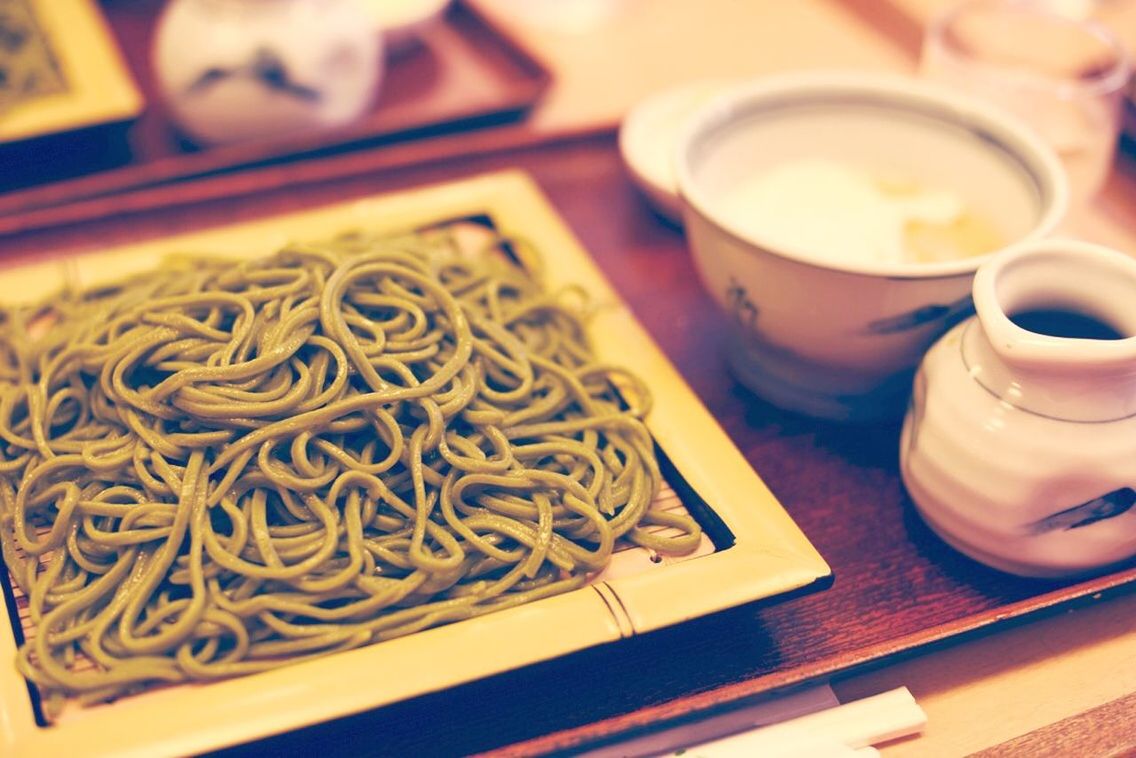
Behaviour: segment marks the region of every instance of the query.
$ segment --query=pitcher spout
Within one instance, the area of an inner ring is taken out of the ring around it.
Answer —
[[[1071,240],[1049,240],[1039,245],[1023,245],[994,258],[976,274],[973,291],[980,334],[968,335],[963,348],[973,377],[986,389],[1021,410],[1070,421],[1101,422],[1136,415],[1136,259],[1099,245]]]

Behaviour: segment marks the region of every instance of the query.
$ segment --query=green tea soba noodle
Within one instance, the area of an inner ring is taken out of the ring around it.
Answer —
[[[152,685],[241,675],[483,614],[579,587],[607,564],[618,539],[666,552],[688,552],[699,542],[699,527],[687,517],[649,509],[661,481],[651,439],[641,420],[649,395],[633,375],[597,361],[588,346],[577,293],[543,291],[535,275],[499,251],[467,256],[445,235],[421,234],[398,238],[347,237],[322,246],[295,246],[251,263],[181,258],[147,274],[87,292],[65,292],[38,306],[9,308],[0,313],[0,542],[13,580],[27,597],[33,633],[19,651],[17,666],[53,704],[73,695],[92,702]]]

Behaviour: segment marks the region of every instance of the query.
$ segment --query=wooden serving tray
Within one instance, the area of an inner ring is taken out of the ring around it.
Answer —
[[[361,147],[383,146],[387,151],[414,139],[513,120],[535,103],[549,82],[548,72],[463,2],[454,2],[441,20],[421,30],[417,43],[408,43],[388,59],[378,98],[371,112],[359,121],[335,131],[232,145],[197,147],[185,141],[170,122],[157,93],[150,68],[151,40],[161,0],[103,0],[101,7],[148,105],[133,124],[42,137],[0,146],[0,217],[6,216],[256,164],[323,155]]]
[[[899,424],[850,428],[785,413],[758,400],[728,374],[719,339],[726,321],[700,286],[682,232],[660,220],[643,201],[621,165],[615,135],[605,133],[481,155],[477,153],[388,173],[334,173],[336,158],[256,171],[248,187],[236,177],[228,177],[229,197],[219,197],[227,177],[218,177],[210,192],[196,195],[186,185],[182,206],[8,237],[3,246],[10,259],[66,253],[249,218],[278,216],[311,207],[508,167],[520,167],[533,177],[639,321],[832,568],[835,582],[825,591],[753,603],[414,698],[227,750],[232,756],[287,755],[353,756],[368,751],[402,755],[452,755],[491,751],[505,755],[573,753],[629,735],[715,714],[781,690],[864,667],[1040,614],[1056,612],[1136,590],[1136,562],[1101,576],[1063,581],[1023,580],[982,567],[951,550],[921,523],[903,489],[898,472]],[[1136,160],[1130,154],[1120,159],[1118,191],[1135,186]]]

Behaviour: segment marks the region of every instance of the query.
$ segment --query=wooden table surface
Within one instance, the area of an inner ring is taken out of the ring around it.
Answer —
[[[580,740],[682,714],[692,701],[704,709],[777,685],[776,671],[806,671],[820,678],[834,659],[850,666],[876,656],[902,632],[940,628],[961,610],[1005,607],[1064,587],[1013,580],[975,566],[942,546],[914,519],[895,475],[895,426],[855,431],[782,414],[753,397],[727,375],[715,338],[722,321],[698,286],[682,234],[653,216],[626,179],[610,132],[544,143],[555,134],[609,126],[638,98],[669,82],[700,76],[759,73],[799,66],[845,66],[910,72],[921,16],[929,4],[814,0],[779,2],[566,2],[581,9],[574,28],[510,10],[517,2],[486,0],[478,4],[525,39],[560,79],[521,139],[535,144],[383,172],[377,157],[363,155],[354,168],[340,163],[262,169],[272,180],[235,176],[227,185],[234,200],[183,188],[184,204],[170,210],[120,215],[8,237],[0,243],[0,254],[11,259],[63,254],[460,177],[508,165],[529,170],[652,334],[837,572],[832,590],[738,609],[649,635],[236,750],[237,754],[322,752],[347,755],[383,747],[395,754],[458,754],[522,744],[514,752],[570,748]],[[945,644],[835,681],[838,694],[853,698],[906,684],[931,716],[925,736],[886,747],[885,755],[958,755],[1006,744],[1005,750],[1039,751],[1038,746],[1079,744],[1089,756],[1136,746],[1128,725],[1136,686],[1136,594],[1125,587],[1019,625]],[[1077,221],[1085,235],[1136,253],[1136,161],[1126,156],[1100,201]],[[933,567],[900,590],[880,579],[890,564],[916,555]],[[890,520],[866,522],[833,521],[831,508],[850,509],[867,502],[887,504]],[[832,476],[817,479],[817,465]]]

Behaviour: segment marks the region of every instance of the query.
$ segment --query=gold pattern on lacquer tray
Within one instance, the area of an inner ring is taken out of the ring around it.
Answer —
[[[51,42],[37,18],[32,0],[0,0],[0,109],[44,96],[67,91],[67,84],[57,59],[51,48]]]

